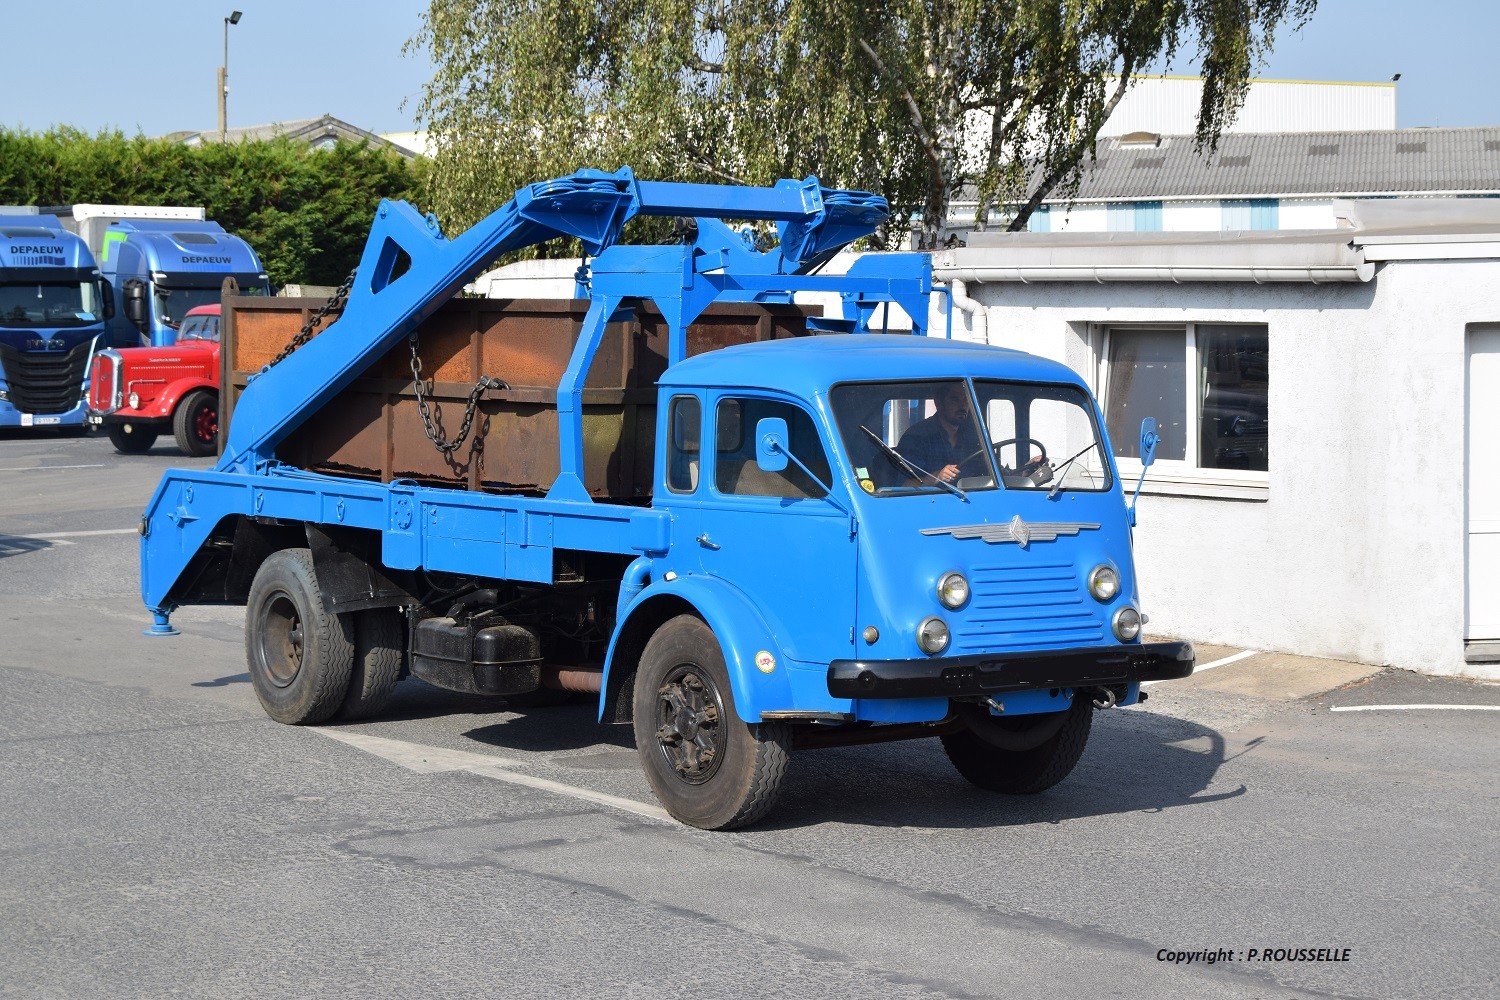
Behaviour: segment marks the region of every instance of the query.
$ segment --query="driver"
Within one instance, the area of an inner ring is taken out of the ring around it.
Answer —
[[[988,471],[983,457],[985,449],[979,440],[971,413],[969,392],[966,383],[959,381],[945,384],[939,389],[935,401],[936,413],[912,425],[903,435],[896,449],[903,457],[946,483],[953,483],[962,475],[986,475]]]

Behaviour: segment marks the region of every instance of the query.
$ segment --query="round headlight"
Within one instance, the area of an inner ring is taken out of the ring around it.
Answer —
[[[140,397],[135,391],[128,394],[128,403],[130,408],[134,409],[138,409],[140,404]]]
[[[970,586],[966,578],[960,572],[946,572],[940,579],[937,586],[937,595],[941,603],[949,609],[957,609],[966,604],[970,596]]]
[[[1119,594],[1120,584],[1118,573],[1108,564],[1100,564],[1091,570],[1087,579],[1088,588],[1091,594],[1098,600],[1107,602]]]
[[[935,617],[929,617],[921,622],[917,631],[917,643],[924,652],[935,655],[944,651],[949,644],[950,638],[949,628],[942,619]]]
[[[1113,617],[1112,626],[1114,634],[1122,641],[1133,641],[1140,635],[1142,620],[1141,616],[1135,608],[1127,606],[1118,610]]]

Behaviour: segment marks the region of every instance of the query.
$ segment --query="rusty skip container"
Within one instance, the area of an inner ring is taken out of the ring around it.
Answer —
[[[482,392],[470,436],[451,455],[441,452],[427,435],[414,391],[410,346],[403,340],[280,444],[276,457],[299,468],[387,483],[400,478],[425,485],[530,495],[543,495],[559,473],[557,388],[580,332],[588,300],[454,298],[418,326],[418,350],[429,403],[439,435],[450,440],[458,433],[468,396],[481,374],[503,380],[507,387]],[[611,323],[588,374],[583,393],[584,484],[595,500],[643,501],[651,497],[656,425],[656,382],[667,366],[667,323],[653,307],[641,306],[630,321]],[[236,401],[251,375],[271,361],[324,304],[322,299],[242,296],[226,291],[221,337],[221,442],[225,439]],[[736,344],[805,335],[808,311],[794,305],[721,303],[709,307],[687,330],[688,356]]]

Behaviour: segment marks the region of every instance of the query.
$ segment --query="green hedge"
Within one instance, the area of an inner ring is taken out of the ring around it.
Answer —
[[[208,218],[246,240],[261,256],[275,285],[294,283],[337,285],[358,262],[380,198],[413,198],[422,187],[425,162],[355,143],[339,142],[332,150],[320,151],[286,140],[186,146],[172,141],[107,132],[94,136],[61,127],[44,133],[0,130],[0,204],[48,206],[84,203],[204,206]]]

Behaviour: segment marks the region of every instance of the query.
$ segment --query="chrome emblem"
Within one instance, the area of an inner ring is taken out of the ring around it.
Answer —
[[[1030,530],[1020,515],[1015,515],[1008,528],[1010,536],[1024,549],[1028,546],[1031,536]]]
[[[999,524],[981,524],[921,529],[923,535],[935,535],[948,534],[958,540],[979,539],[990,544],[1015,543],[1024,549],[1032,542],[1054,541],[1061,536],[1075,536],[1084,530],[1096,530],[1100,528],[1099,523],[1065,522],[1041,522],[1027,523],[1017,514],[1010,522]]]

